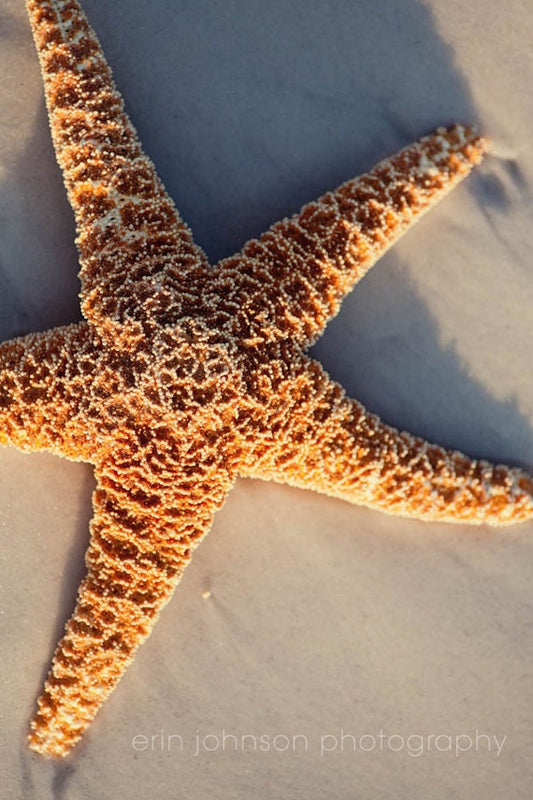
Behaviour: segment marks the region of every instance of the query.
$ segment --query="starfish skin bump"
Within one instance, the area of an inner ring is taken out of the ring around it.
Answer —
[[[56,650],[31,728],[30,746],[43,755],[64,756],[77,742],[145,640],[236,478],[241,475],[289,483],[389,512],[419,519],[499,525],[533,519],[533,480],[519,469],[477,461],[390,428],[348,396],[305,351],[337,312],[343,298],[399,236],[469,173],[485,152],[485,142],[468,127],[441,128],[276,225],[212,268],[177,212],[138,141],[97,40],[75,0],[28,0],[27,6],[42,71],[53,142],[76,220],[83,322],[15,339],[0,346],[0,443],[28,451],[43,450],[94,465],[96,484],[86,568],[74,611]]]

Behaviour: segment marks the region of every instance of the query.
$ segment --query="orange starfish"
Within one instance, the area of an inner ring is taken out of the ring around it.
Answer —
[[[0,347],[0,442],[26,450],[43,450],[94,464],[97,484],[86,575],[80,587],[76,607],[59,644],[32,725],[30,747],[43,754],[63,757],[80,737],[118,681],[173,592],[193,552],[238,475],[277,480],[416,519],[505,524],[533,518],[533,480],[520,470],[473,460],[388,427],[345,393],[304,350],[317,339],[352,287],[409,226],[455,186],[482,157],[486,143],[467,127],[440,129],[276,225],[237,254],[210,268],[143,152],[95,36],[76,0],[28,0],[28,10],[40,60],[53,139],[77,225],[84,322],[9,341]]]

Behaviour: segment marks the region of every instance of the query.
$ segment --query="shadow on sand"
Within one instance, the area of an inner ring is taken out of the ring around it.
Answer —
[[[271,223],[436,126],[458,120],[477,121],[471,96],[449,46],[439,36],[432,13],[419,0],[386,0],[378,4],[346,0],[318,3],[252,0],[154,2],[148,7],[142,0],[86,1],[85,8],[101,39],[130,114],[171,195],[212,260],[229,255]],[[359,306],[356,294],[348,300],[335,330],[315,350],[345,387],[391,423],[477,455],[517,459],[532,451],[532,427],[514,401],[498,402],[471,377],[453,347],[443,348],[433,319],[400,266],[392,276],[379,313],[401,320],[408,317],[422,345],[415,364],[407,347],[397,347],[397,375],[409,377],[384,386],[378,354],[352,340],[343,343],[350,360],[335,358],[332,348],[343,339],[343,319],[354,313],[361,328],[374,322],[374,314]],[[51,148],[42,102],[32,131],[0,185],[1,248],[0,253],[0,332],[4,338],[79,319],[73,224]],[[53,649],[73,604],[80,577],[90,511],[90,485],[80,500],[79,542],[69,555],[63,580],[62,601],[49,646]],[[67,796],[76,773],[76,760],[52,766],[51,789],[57,800]],[[19,764],[25,798],[38,797],[37,765],[24,747]],[[3,47],[20,34],[20,17],[2,27]],[[490,187],[493,203],[502,202],[496,188]],[[367,364],[359,379],[354,364]]]

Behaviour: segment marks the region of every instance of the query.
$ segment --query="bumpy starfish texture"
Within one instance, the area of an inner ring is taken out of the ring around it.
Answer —
[[[138,142],[95,35],[75,0],[29,0],[27,5],[42,70],[53,141],[76,219],[84,322],[17,339],[0,346],[0,443],[26,450],[45,450],[94,465],[96,478],[86,576],[80,587],[76,607],[58,646],[32,724],[30,747],[43,754],[62,757],[77,742],[149,633],[236,477],[243,475],[289,483],[390,512],[427,520],[503,524],[533,519],[533,480],[520,470],[473,460],[388,427],[345,393],[304,350],[315,341],[352,287],[409,226],[463,179],[484,154],[485,141],[461,125],[439,130],[313,203],[245,245],[241,253],[210,267],[179,215]]]

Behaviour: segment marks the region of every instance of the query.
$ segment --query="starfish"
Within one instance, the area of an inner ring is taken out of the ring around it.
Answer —
[[[423,214],[457,185],[482,158],[487,144],[471,127],[441,128],[278,223],[235,255],[210,266],[164,189],[150,160],[144,155],[96,37],[76,0],[28,0],[27,7],[40,62],[53,141],[77,224],[83,322],[15,339],[0,346],[0,443],[28,451],[42,450],[94,465],[96,483],[85,574],[73,613],[56,650],[31,728],[29,745],[40,754],[63,757],[78,741],[152,629],[237,476],[250,476],[310,489],[387,512],[420,519],[499,525],[533,519],[533,480],[520,469],[474,460],[389,427],[347,395],[306,352],[338,310],[342,300],[382,254]]]

